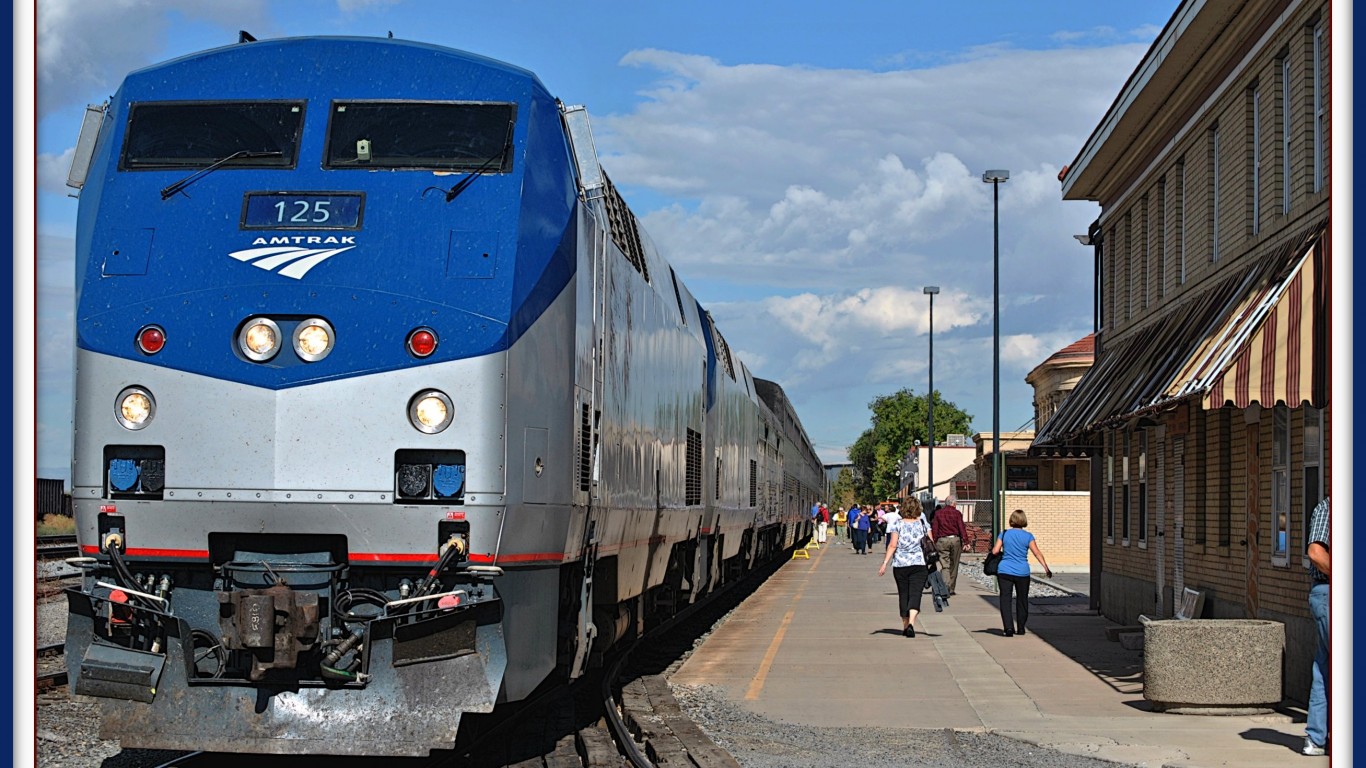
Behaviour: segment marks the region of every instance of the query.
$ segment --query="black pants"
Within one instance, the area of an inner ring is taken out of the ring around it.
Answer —
[[[866,551],[868,546],[867,543],[868,531],[863,529],[855,528],[852,531],[852,539],[855,552],[862,553]]]
[[[1028,597],[1031,581],[1031,576],[1017,576],[1002,574],[998,574],[999,602],[1003,628],[1005,632],[1023,631],[1027,622],[1029,610]],[[1015,609],[1015,620],[1011,619],[1011,604],[1012,594],[1014,595]]]
[[[899,606],[899,615],[903,618],[909,617],[910,610],[920,611],[922,592],[928,576],[928,568],[922,564],[900,567],[893,566],[893,576],[898,590]]]

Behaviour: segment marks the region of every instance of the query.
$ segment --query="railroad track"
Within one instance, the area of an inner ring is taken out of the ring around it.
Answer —
[[[37,536],[36,549],[36,556],[39,561],[45,560],[62,559],[79,555],[79,549],[76,534],[61,534],[59,535],[43,535]]]
[[[38,647],[36,655],[36,692],[40,692],[67,685],[68,677],[64,657],[64,643],[57,643]]]

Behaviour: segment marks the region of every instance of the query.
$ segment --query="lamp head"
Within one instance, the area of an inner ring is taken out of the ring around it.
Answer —
[[[986,183],[993,183],[1004,182],[1008,180],[1010,176],[1009,170],[1001,170],[990,170],[983,172],[982,181]]]
[[[1092,245],[1092,241],[1089,234],[1077,234],[1073,236],[1078,242],[1084,246]]]
[[[928,295],[932,295],[940,293],[940,288],[937,286],[925,286],[923,289],[923,293]]]

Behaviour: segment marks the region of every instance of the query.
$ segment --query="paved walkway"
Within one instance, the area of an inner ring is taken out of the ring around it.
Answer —
[[[831,541],[805,559],[791,560],[712,633],[671,680],[679,684],[717,686],[739,705],[776,721],[827,726],[888,724],[888,714],[912,699],[934,698],[934,707],[917,706],[918,727],[990,732],[1070,753],[1147,766],[1281,768],[1289,765],[1324,768],[1329,759],[1304,757],[1297,752],[1303,742],[1303,710],[1288,710],[1261,716],[1174,715],[1152,712],[1143,697],[1141,654],[1106,638],[1105,628],[1116,626],[1088,609],[1086,597],[1034,599],[1026,636],[1004,637],[995,593],[960,575],[957,592],[946,611],[937,614],[926,594],[915,639],[902,638],[892,573],[878,578],[879,554],[856,556],[845,542]],[[880,660],[912,643],[921,652],[913,658],[898,655],[898,673],[890,676]]]

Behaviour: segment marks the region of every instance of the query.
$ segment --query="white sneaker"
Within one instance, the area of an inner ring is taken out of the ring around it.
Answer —
[[[1305,756],[1319,756],[1327,754],[1324,746],[1316,745],[1306,736],[1304,745],[1301,751]]]

